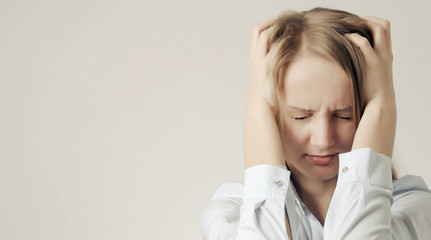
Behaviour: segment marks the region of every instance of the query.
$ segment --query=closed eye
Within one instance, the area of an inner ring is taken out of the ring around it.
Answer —
[[[352,107],[348,107],[346,108],[337,110],[333,113],[334,115],[334,117],[345,120],[350,121],[352,120],[352,116],[353,110],[352,112]]]
[[[306,115],[295,117],[293,118],[296,120],[304,120],[312,116],[312,114],[308,114]]]
[[[340,115],[336,116],[337,117],[344,120],[352,120],[352,117],[350,116],[338,116]]]

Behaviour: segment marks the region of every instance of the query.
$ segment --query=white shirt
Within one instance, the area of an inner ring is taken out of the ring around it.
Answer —
[[[416,239],[431,239],[431,193],[422,178],[413,176],[406,176],[392,183],[391,166],[390,158],[382,154],[377,153],[370,149],[360,149],[339,155],[339,173],[336,187],[327,214],[324,228],[302,202],[296,193],[290,180],[290,172],[285,167],[268,165],[259,165],[246,169],[244,184],[236,183],[222,185],[215,194],[202,215],[201,224],[201,229],[204,239],[212,240],[231,239],[243,240],[264,239],[276,240],[281,239],[289,239],[286,231],[285,210],[288,216],[293,239],[297,240],[314,239],[334,240],[339,239],[399,239],[403,240]]]

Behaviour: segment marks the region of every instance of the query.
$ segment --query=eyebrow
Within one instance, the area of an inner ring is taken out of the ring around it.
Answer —
[[[295,107],[291,106],[287,106],[288,109],[290,109],[301,112],[315,112],[315,110],[303,108]],[[332,112],[338,113],[336,112],[352,112],[352,107],[350,106],[340,109],[337,109]]]
[[[345,108],[339,109],[337,109],[333,112],[352,112],[352,107],[350,106]]]

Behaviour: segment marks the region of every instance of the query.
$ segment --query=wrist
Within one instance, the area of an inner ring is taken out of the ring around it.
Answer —
[[[264,109],[266,108],[273,109],[274,103],[274,98],[272,89],[269,83],[263,83],[255,84],[257,83],[252,84],[250,83],[248,88],[247,95],[247,107],[256,108],[260,108]]]
[[[381,95],[368,101],[356,132],[352,147],[352,150],[362,148],[371,148],[376,152],[384,154],[390,157],[392,156],[393,147],[396,129],[397,115],[395,100],[392,96],[387,96]]]
[[[271,99],[259,93],[254,92],[250,92],[247,94],[246,107],[246,113],[249,112],[253,112],[263,114],[270,114],[275,117],[274,105]]]
[[[375,102],[382,105],[388,105],[386,106],[394,105],[395,107],[396,99],[395,92],[392,86],[387,86],[386,89],[388,90],[384,91],[379,91],[375,93],[367,98],[367,105],[372,102]]]
[[[387,115],[391,117],[396,117],[396,107],[395,94],[385,95],[382,94],[374,97],[367,102],[365,107],[365,111],[370,110],[374,111]]]
[[[280,136],[275,119],[274,110],[265,103],[261,101],[254,102],[248,101],[245,113],[244,124],[244,148],[246,167],[249,167],[262,164],[266,164],[278,166],[284,163]]]

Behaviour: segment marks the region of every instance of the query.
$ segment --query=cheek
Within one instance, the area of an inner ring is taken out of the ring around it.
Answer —
[[[282,133],[282,141],[286,148],[292,149],[296,149],[302,146],[306,143],[307,139],[307,135],[303,125],[302,126],[295,124],[290,123],[286,123],[284,127],[284,131]]]

